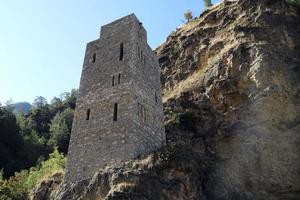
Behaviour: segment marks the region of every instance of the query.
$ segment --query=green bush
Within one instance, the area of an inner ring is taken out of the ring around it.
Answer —
[[[47,161],[42,161],[40,165],[41,166],[34,167],[30,169],[28,178],[27,179],[26,184],[29,190],[33,189],[33,188],[36,184],[42,180],[47,178],[57,172],[63,172],[63,171],[65,167],[66,159],[63,154],[60,154],[56,148],[55,151],[52,153]]]
[[[289,0],[289,2],[297,5],[300,5],[300,0]]]
[[[3,179],[3,173],[4,172],[0,171],[0,200],[24,200],[28,199],[28,196],[31,190],[41,181],[46,179],[52,175],[58,172],[63,172],[65,167],[66,159],[63,154],[60,154],[56,148],[52,154],[51,152],[49,159],[38,164],[38,166],[30,168],[30,170],[23,170],[6,180]]]
[[[26,179],[28,176],[28,171],[24,170],[19,173],[15,173],[15,176],[12,177],[8,180],[2,180],[0,183],[0,200],[24,200],[28,199],[28,191],[26,185]]]

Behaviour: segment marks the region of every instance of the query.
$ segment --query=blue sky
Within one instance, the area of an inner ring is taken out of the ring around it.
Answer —
[[[147,30],[148,34],[148,42],[152,48],[155,48],[164,41],[169,34],[183,23],[184,19],[183,14],[186,10],[191,10],[197,16],[204,10],[203,0],[86,0],[50,0],[46,1],[36,0],[28,0],[24,1],[16,0],[0,0],[0,22],[1,26],[0,31],[0,103],[10,99],[15,102],[24,101],[32,102],[36,96],[44,96],[49,102],[55,96],[59,96],[61,92],[69,91],[73,88],[78,88],[86,43],[99,38],[100,27],[105,24],[131,13],[135,13]]]

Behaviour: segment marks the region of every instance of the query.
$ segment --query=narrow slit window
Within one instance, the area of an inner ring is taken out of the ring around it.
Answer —
[[[138,58],[140,58],[140,47],[138,45]]]
[[[141,53],[140,57],[142,61],[143,58],[143,52],[141,49],[140,55]]]
[[[122,42],[120,45],[120,51],[119,60],[122,61],[123,59],[124,49],[124,45]]]
[[[86,120],[89,120],[90,118],[90,109],[87,109],[86,114]]]
[[[146,112],[144,107],[142,107],[143,121],[144,122],[146,122]]]
[[[94,53],[92,57],[92,62],[95,63],[96,61],[96,53]]]
[[[117,121],[118,109],[118,105],[116,102],[114,105],[113,119],[113,121]]]
[[[121,80],[121,74],[119,72],[118,77],[118,84],[120,84]]]
[[[158,102],[157,93],[155,91],[155,102],[157,103]]]
[[[115,83],[114,78],[114,74],[112,77],[112,86],[114,86],[114,81]]]
[[[142,120],[143,118],[143,106],[141,104],[140,109],[140,114]]]

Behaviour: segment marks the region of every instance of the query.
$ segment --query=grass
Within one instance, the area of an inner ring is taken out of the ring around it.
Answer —
[[[205,67],[201,68],[195,72],[190,76],[186,79],[177,84],[173,90],[166,90],[164,91],[163,102],[165,102],[170,98],[178,96],[182,92],[191,90],[198,85],[201,84],[202,79],[206,69]]]

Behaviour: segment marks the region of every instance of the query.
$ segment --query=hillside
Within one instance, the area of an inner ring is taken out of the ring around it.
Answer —
[[[13,111],[15,113],[21,112],[27,114],[28,114],[29,111],[31,107],[31,104],[27,102],[20,102],[16,103],[12,104],[14,105],[10,105],[14,108]]]
[[[169,199],[176,200],[195,199],[270,199],[274,200],[285,199],[300,199],[300,82],[300,12],[298,7],[283,0],[241,0],[231,1],[227,0],[208,9],[198,18],[180,27],[167,38],[166,42],[156,49],[161,68],[161,76],[164,92],[164,104],[167,146],[146,157],[124,163],[122,166],[111,166],[99,170],[92,180],[86,180],[71,186],[64,185],[56,186],[62,181],[52,180],[44,181],[33,192],[32,199],[116,199],[146,200]],[[53,185],[56,190],[51,190]]]

